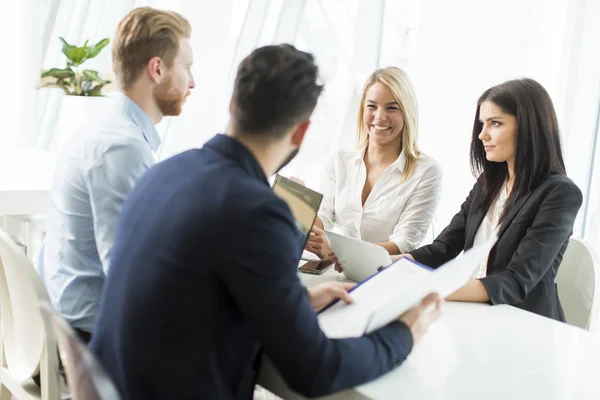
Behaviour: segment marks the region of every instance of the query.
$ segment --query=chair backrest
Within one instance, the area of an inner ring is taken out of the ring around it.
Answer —
[[[22,250],[10,237],[6,232],[0,230],[0,321],[1,334],[0,359],[14,380],[24,382],[40,373],[42,398],[58,399],[59,387],[58,358],[56,348],[56,341],[52,330],[46,325],[38,306],[41,300],[49,302],[49,297],[45,287],[30,261]]]
[[[71,327],[62,316],[55,311],[49,303],[41,303],[40,306],[44,317],[53,328],[57,337],[60,354],[65,371],[70,394],[73,400],[120,400],[119,394],[111,380],[91,352],[77,336]]]
[[[596,295],[600,288],[598,279],[600,279],[600,265],[598,257],[591,245],[579,238],[571,237],[555,280],[557,284],[559,296],[565,315],[568,324],[592,331],[596,330],[598,321],[599,301]]]

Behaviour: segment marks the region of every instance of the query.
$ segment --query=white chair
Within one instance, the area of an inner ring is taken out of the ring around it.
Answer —
[[[54,400],[59,399],[61,378],[58,369],[58,357],[55,337],[52,329],[45,323],[39,308],[40,301],[49,302],[49,296],[39,276],[21,248],[14,243],[6,232],[0,230],[0,364],[0,400],[11,399],[11,395],[17,399],[33,399]],[[32,378],[40,373],[41,388],[36,385]]]
[[[568,324],[592,331],[597,330],[599,307],[599,301],[596,295],[600,288],[599,284],[600,274],[600,264],[597,254],[590,244],[579,238],[571,237],[555,280],[558,287],[558,293],[565,315]]]
[[[111,380],[94,356],[76,335],[71,327],[62,316],[55,311],[49,303],[42,302],[40,306],[44,317],[49,325],[53,327],[58,340],[58,344],[60,355],[66,374],[66,378],[71,396],[73,400],[119,400],[120,396]]]

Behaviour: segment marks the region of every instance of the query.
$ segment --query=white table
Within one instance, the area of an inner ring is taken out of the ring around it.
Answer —
[[[432,325],[427,335],[416,345],[408,359],[399,367],[375,381],[329,397],[331,399],[458,399],[463,400],[476,399],[497,400],[536,399],[600,399],[600,338],[592,333],[509,306],[489,306],[481,304],[457,303],[449,302],[444,305],[442,317]],[[266,360],[260,374],[258,383],[284,399],[303,399],[289,390],[273,366]],[[331,270],[321,276],[310,276],[303,274],[302,278],[309,287],[319,282],[343,279],[340,275]]]
[[[53,154],[43,150],[31,147],[0,147],[0,215],[9,216],[39,214],[45,214],[48,208],[50,191],[56,162]]]
[[[6,231],[14,238],[22,242],[26,248],[28,256],[33,260],[41,242],[41,233],[44,229],[45,218],[50,202],[50,192],[57,158],[51,152],[31,147],[18,147],[0,147],[0,228]]]

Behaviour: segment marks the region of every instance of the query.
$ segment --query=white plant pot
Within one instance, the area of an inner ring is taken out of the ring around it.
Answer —
[[[61,104],[52,139],[49,149],[53,153],[58,154],[66,142],[79,128],[93,120],[94,116],[102,112],[108,105],[110,101],[110,97],[96,97],[74,96],[66,95],[62,97]]]

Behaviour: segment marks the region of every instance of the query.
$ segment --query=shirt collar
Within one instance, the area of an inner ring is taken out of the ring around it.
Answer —
[[[364,158],[365,152],[367,148],[368,147],[364,146],[361,149],[353,153],[350,159],[353,162],[363,162]],[[393,163],[400,172],[402,173],[404,170],[405,165],[406,161],[405,153],[402,151],[394,163]]]
[[[227,158],[238,164],[251,176],[269,185],[267,178],[262,168],[252,153],[240,142],[233,137],[222,134],[217,134],[204,145],[204,146],[217,152],[223,155]]]
[[[126,95],[120,92],[116,92],[111,95],[115,98],[116,105],[124,112],[124,114],[128,117],[140,128],[145,139],[154,153],[162,142],[154,124],[146,112],[136,103]]]

